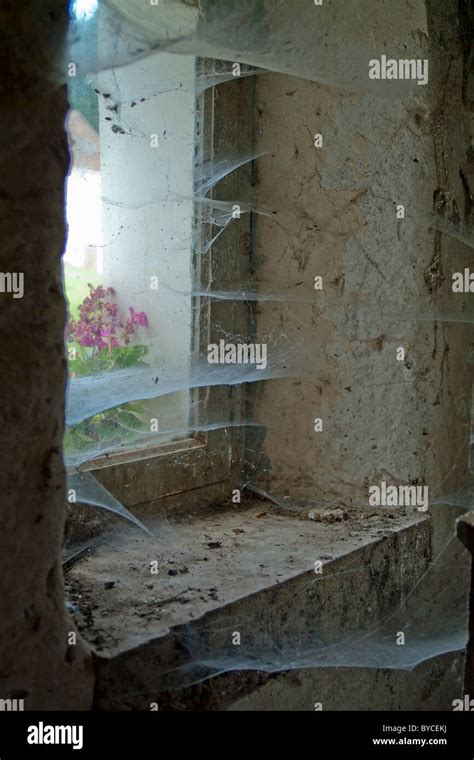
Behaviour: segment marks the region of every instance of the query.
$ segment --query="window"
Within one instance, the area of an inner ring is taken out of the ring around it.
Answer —
[[[250,213],[231,220],[229,209],[250,185],[250,164],[224,171],[215,191],[222,158],[252,151],[252,120],[249,116],[253,89],[251,77],[235,79],[228,64],[160,53],[90,78],[72,78],[70,96],[72,108],[68,121],[73,160],[67,188],[68,241],[64,259],[65,286],[69,305],[68,339],[69,382],[66,460],[72,471],[90,472],[127,508],[175,493],[230,480],[242,450],[242,431],[231,423],[241,418],[241,393],[238,387],[208,385],[205,365],[190,381],[191,369],[202,363],[208,343],[227,333],[248,334],[248,310],[245,302],[220,301],[204,295],[211,285],[215,291],[246,279],[249,265]],[[219,80],[232,80],[217,88]]]

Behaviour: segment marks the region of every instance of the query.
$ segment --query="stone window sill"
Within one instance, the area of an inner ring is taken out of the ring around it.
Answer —
[[[192,517],[178,513],[170,522],[164,513],[147,523],[157,538],[153,539],[120,525],[107,535],[94,551],[71,568],[66,575],[66,588],[78,628],[95,655],[98,679],[98,706],[103,709],[150,709],[149,704],[159,697],[162,670],[179,659],[180,635],[195,625],[218,626],[220,618],[242,621],[242,628],[258,625],[262,609],[288,597],[289,608],[301,589],[322,576],[315,574],[315,561],[323,562],[323,573],[344,574],[345,582],[327,590],[328,600],[341,596],[332,614],[343,608],[347,621],[373,625],[414,586],[431,559],[432,530],[430,518],[415,511],[404,515],[396,511],[343,511],[344,519],[333,522],[309,520],[306,512],[290,516],[264,501],[253,499],[235,508],[224,507],[199,510]],[[150,562],[158,561],[158,574],[152,574]],[[134,671],[133,685],[126,676]]]

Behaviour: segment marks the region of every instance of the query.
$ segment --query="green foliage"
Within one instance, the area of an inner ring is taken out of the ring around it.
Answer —
[[[98,96],[89,82],[81,77],[68,77],[69,91],[69,99],[71,107],[81,113],[95,130],[99,133],[99,115]]]
[[[146,365],[143,359],[148,354],[148,347],[141,344],[131,344],[130,341],[140,327],[149,326],[145,312],[137,312],[129,306],[129,318],[125,321],[120,318],[117,306],[111,299],[115,291],[88,283],[88,294],[77,308],[78,319],[69,317],[66,333],[68,341],[69,371],[72,379]],[[97,414],[66,430],[64,442],[66,454],[98,450],[104,446],[113,445],[119,447],[131,442],[137,437],[137,432],[147,430],[147,422],[144,405],[140,402],[130,402]]]
[[[95,415],[73,426],[67,428],[64,439],[64,445],[66,454],[76,453],[108,444],[122,445],[133,440],[137,432],[145,429],[146,421],[145,408],[142,402],[137,401],[127,403]],[[86,354],[84,348],[77,344],[71,344],[76,348],[77,354],[76,359],[70,361],[70,373],[75,377],[82,377],[95,375],[101,372],[122,369],[146,364],[142,359],[148,352],[148,348],[141,344],[117,347],[110,350],[104,349],[90,355]]]
[[[112,348],[110,351],[106,349],[96,352],[91,355],[87,355],[84,349],[76,343],[71,345],[76,349],[77,354],[75,359],[70,361],[70,372],[75,377],[95,375],[101,372],[127,368],[138,365],[147,366],[141,359],[148,353],[148,349],[145,345],[139,344]]]
[[[81,267],[77,267],[68,262],[63,259],[63,274],[66,298],[68,302],[68,308],[69,318],[76,319],[79,317],[79,306],[89,294],[88,282],[95,286],[99,285],[100,279],[100,275],[96,272],[90,270],[86,271]]]
[[[64,440],[65,452],[69,454],[93,449],[100,444],[111,444],[122,445],[133,440],[137,431],[143,430],[146,423],[145,408],[142,402],[136,401],[125,404],[100,413],[71,427],[67,428]],[[147,365],[142,360],[149,350],[146,346],[139,344],[131,346],[121,346],[110,350],[104,349],[91,355],[86,355],[82,347],[75,344],[78,354],[76,359],[70,361],[70,372],[76,377],[96,375],[101,372],[122,369],[134,366]]]
[[[66,453],[76,453],[94,448],[99,445],[115,444],[120,445],[133,441],[136,433],[143,430],[145,422],[144,416],[145,408],[142,402],[128,402],[127,404],[102,412],[67,429],[65,434],[64,443]]]

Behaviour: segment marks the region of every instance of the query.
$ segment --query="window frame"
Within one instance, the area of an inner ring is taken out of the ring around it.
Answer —
[[[213,485],[236,482],[243,462],[245,427],[234,426],[191,434],[186,438],[153,447],[113,453],[90,460],[74,468],[74,472],[89,472],[126,507],[150,503],[170,496]],[[196,117],[203,126],[200,136],[200,145],[196,145],[196,155],[204,156],[212,163],[215,157],[250,154],[253,146],[253,109],[255,94],[254,77],[237,77],[206,89],[196,99]],[[193,252],[193,268],[196,275],[195,282],[200,290],[205,290],[211,281],[213,289],[224,290],[238,282],[247,280],[249,275],[252,232],[252,215],[248,213],[233,221],[206,253]],[[222,335],[216,331],[216,325],[230,333],[249,335],[250,315],[248,302],[242,301],[225,301],[198,296],[193,299],[196,318],[192,356],[206,356],[208,344],[219,340]],[[214,386],[195,389],[192,393],[193,401],[199,401],[198,409],[219,409],[221,418],[230,420],[241,418],[244,401],[242,386]],[[253,183],[253,162],[249,162],[224,177],[206,196],[234,202],[248,195],[248,189]],[[196,59],[197,82],[207,77],[213,78],[220,68],[218,60]]]

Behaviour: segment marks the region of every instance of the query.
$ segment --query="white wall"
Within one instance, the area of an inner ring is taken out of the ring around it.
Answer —
[[[104,285],[115,287],[123,313],[131,305],[137,310],[147,312],[150,328],[139,331],[138,339],[149,346],[148,363],[188,365],[192,331],[191,287],[192,281],[193,177],[195,114],[194,75],[195,58],[156,53],[144,60],[101,74],[98,81],[100,108],[101,162],[104,226]],[[174,398],[171,426],[186,425],[187,393]],[[171,80],[177,89],[150,95]],[[108,109],[117,101],[121,103],[118,114]],[[152,289],[153,277],[159,277],[159,290]],[[140,102],[144,92],[147,96],[146,102]],[[170,289],[188,292],[186,296]]]

